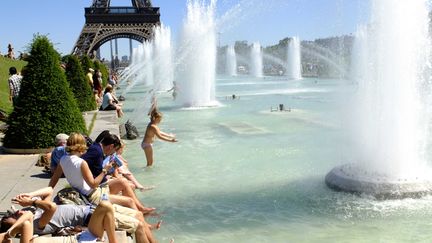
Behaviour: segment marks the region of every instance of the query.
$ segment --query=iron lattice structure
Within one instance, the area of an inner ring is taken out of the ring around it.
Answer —
[[[71,54],[82,55],[93,55],[94,51],[98,50],[101,45],[113,39],[122,38],[128,38],[143,42],[153,37],[153,31],[155,26],[160,25],[160,15],[159,8],[153,7],[149,0],[132,0],[132,7],[110,7],[110,0],[93,0],[92,6],[85,9],[85,16],[86,22],[76,43]]]

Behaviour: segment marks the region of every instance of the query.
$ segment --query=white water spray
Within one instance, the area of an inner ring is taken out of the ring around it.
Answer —
[[[358,89],[354,98],[354,102],[350,104],[353,114],[348,115],[353,119],[351,123],[352,139],[355,144],[354,159],[366,170],[393,177],[417,177],[422,175],[426,164],[427,147],[430,146],[429,116],[428,101],[430,90],[429,80],[424,79],[429,75],[427,64],[429,64],[430,44],[428,33],[429,23],[427,0],[414,1],[408,0],[381,0],[373,1],[372,23],[367,27],[361,27],[357,33],[354,51],[353,70],[354,79],[358,84]]]
[[[286,76],[290,79],[300,79],[302,78],[301,73],[301,52],[300,41],[298,37],[292,37],[289,42],[287,46],[287,57],[286,72]]]
[[[174,80],[174,70],[172,60],[172,52],[171,33],[170,29],[162,24],[162,25],[155,28],[154,32],[155,34],[153,42],[154,54],[154,58],[153,56],[155,62],[154,67],[154,71],[155,89],[160,91],[170,89]]]
[[[205,5],[202,1],[194,0],[188,1],[188,12],[183,24],[180,46],[194,48],[184,48],[180,50],[183,53],[178,53],[179,56],[183,57],[176,70],[176,76],[178,80],[179,96],[178,100],[185,106],[189,107],[206,106],[216,106],[215,95],[216,55],[216,33],[215,29],[214,16],[216,1],[212,0],[209,5]]]
[[[252,44],[250,58],[251,59],[250,64],[250,74],[255,77],[263,77],[263,58],[261,46],[258,42],[256,42]]]
[[[230,45],[227,47],[226,56],[226,73],[231,76],[237,76],[237,60],[234,46]]]

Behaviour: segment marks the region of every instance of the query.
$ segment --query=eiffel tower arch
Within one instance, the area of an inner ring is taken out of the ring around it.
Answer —
[[[89,8],[85,8],[85,24],[73,49],[71,54],[80,55],[88,55],[92,56],[103,44],[111,40],[119,38],[127,38],[142,42],[153,38],[153,30],[155,26],[160,25],[160,12],[158,7],[153,7],[150,0],[131,0],[133,6],[129,7],[114,7],[110,6],[110,0],[93,0],[92,4]]]

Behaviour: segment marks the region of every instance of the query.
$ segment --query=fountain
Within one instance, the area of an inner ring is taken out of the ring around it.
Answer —
[[[235,51],[234,46],[230,45],[227,47],[226,60],[226,73],[231,76],[236,76],[237,74],[237,62],[236,55]]]
[[[252,44],[250,57],[251,61],[250,70],[250,74],[255,77],[263,77],[263,67],[262,54],[261,45],[257,42],[256,42]]]
[[[302,78],[301,73],[301,57],[300,42],[298,37],[292,37],[289,42],[287,46],[287,57],[286,72],[286,76],[290,79],[300,79]]]
[[[154,66],[154,78],[156,86],[155,89],[160,91],[163,90],[167,90],[171,88],[173,84],[172,83],[174,80],[174,73],[172,59],[172,54],[171,33],[170,29],[162,24],[162,25],[155,28],[154,33],[154,58],[156,62]]]
[[[207,7],[202,1],[193,0],[188,2],[187,15],[183,25],[178,56],[178,61],[176,69],[176,75],[180,92],[178,100],[186,107],[198,107],[215,106],[219,103],[215,100],[216,50],[216,33],[215,29],[214,16],[216,1],[212,0]]]
[[[152,42],[145,41],[143,44],[144,54],[144,60],[143,62],[145,66],[144,67],[145,78],[144,83],[147,85],[154,85],[154,73],[153,66],[154,68],[153,57],[153,51]]]
[[[362,27],[357,31],[353,67],[354,82],[359,86],[349,105],[352,112],[349,116],[353,121],[349,121],[354,150],[352,154],[354,163],[336,167],[328,173],[325,179],[327,185],[331,188],[344,191],[370,194],[380,198],[393,198],[414,197],[424,195],[432,190],[431,171],[427,165],[430,133],[429,129],[430,117],[430,98],[429,69],[430,42],[428,33],[429,23],[427,1],[399,1],[384,0],[372,2],[372,23],[366,27]]]

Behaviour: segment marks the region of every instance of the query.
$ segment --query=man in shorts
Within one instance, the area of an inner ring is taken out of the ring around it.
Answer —
[[[64,205],[56,205],[52,200],[53,190],[50,186],[33,192],[20,194],[11,201],[24,207],[32,206],[36,208],[35,213],[19,210],[3,217],[1,220],[0,233],[0,241],[5,238],[8,239],[20,233],[24,237],[35,234],[41,235],[48,234],[55,234],[66,227],[73,227],[80,226],[89,227],[86,231],[73,237],[74,242],[86,241],[95,242],[98,238],[102,238],[105,230],[108,236],[109,242],[117,242],[115,236],[115,229],[122,230],[135,235],[137,242],[153,242],[155,241],[147,224],[140,220],[139,216],[143,214],[135,210],[116,205],[115,207],[107,201],[101,201],[97,207],[93,210],[94,206]]]

